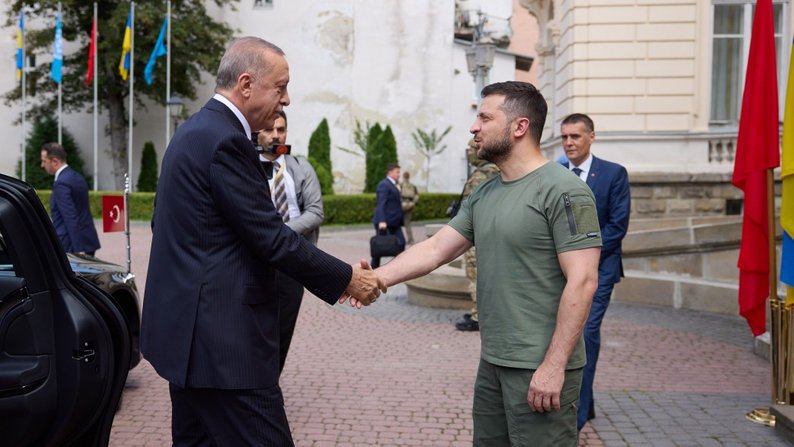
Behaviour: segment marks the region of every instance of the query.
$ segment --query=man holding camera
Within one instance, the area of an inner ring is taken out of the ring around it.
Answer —
[[[317,176],[311,164],[304,158],[290,155],[290,146],[286,144],[287,132],[287,115],[281,111],[272,128],[264,129],[257,133],[255,145],[268,177],[272,200],[286,225],[309,241],[316,245],[319,235],[319,228],[324,218],[321,190]],[[304,290],[302,285],[287,275],[279,272],[277,285],[279,298],[280,357],[279,372],[283,370],[299,312]]]

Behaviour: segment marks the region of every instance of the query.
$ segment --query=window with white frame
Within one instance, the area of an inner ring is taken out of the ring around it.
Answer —
[[[740,115],[745,73],[749,51],[752,28],[755,0],[713,0],[712,60],[710,122],[714,125],[736,125]],[[778,85],[783,86],[784,65],[787,65],[788,54],[783,52],[788,48],[788,39],[782,37],[788,34],[788,27],[785,21],[788,13],[788,0],[773,0],[773,15],[776,51]],[[781,96],[783,89],[779,89]]]

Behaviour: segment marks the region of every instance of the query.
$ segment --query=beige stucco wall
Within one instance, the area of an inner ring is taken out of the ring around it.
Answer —
[[[598,155],[622,163],[634,172],[660,172],[723,173],[732,171],[732,160],[716,155],[713,142],[734,139],[736,129],[719,129],[709,127],[711,77],[712,1],[698,0],[520,0],[520,4],[538,17],[540,25],[538,52],[538,84],[551,105],[544,136],[544,147],[550,156],[561,152],[557,138],[560,119],[573,112],[588,113],[596,122],[597,140],[593,150]],[[783,36],[789,36],[791,11],[789,7]],[[784,54],[788,54],[790,40],[786,37]]]

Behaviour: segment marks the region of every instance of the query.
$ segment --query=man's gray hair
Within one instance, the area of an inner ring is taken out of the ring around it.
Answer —
[[[216,79],[216,89],[232,89],[240,75],[247,72],[256,77],[265,76],[273,67],[266,63],[261,55],[268,50],[283,56],[285,52],[275,45],[258,37],[248,36],[233,40],[227,48],[220,62]]]

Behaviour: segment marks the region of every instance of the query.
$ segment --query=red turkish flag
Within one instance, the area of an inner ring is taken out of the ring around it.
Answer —
[[[125,209],[124,196],[102,196],[103,232],[121,232],[125,231],[125,224],[126,220],[125,215]]]
[[[95,17],[92,23],[92,28],[90,41],[86,76],[85,77],[85,85],[89,86],[93,78],[94,72],[94,60],[96,49],[97,25],[96,19]]]
[[[779,166],[779,140],[778,101],[772,0],[758,0],[755,11],[743,97],[732,183],[744,192],[744,213],[738,267],[740,271],[739,284],[739,313],[746,318],[753,334],[757,336],[765,331],[765,303],[770,291],[769,277],[770,271],[768,247],[769,243],[767,181],[767,171]]]

